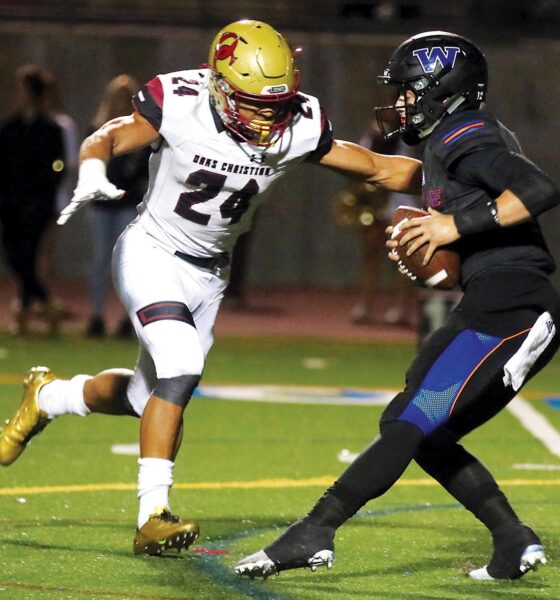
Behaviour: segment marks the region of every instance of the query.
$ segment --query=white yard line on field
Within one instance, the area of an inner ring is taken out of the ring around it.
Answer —
[[[519,396],[516,396],[509,404],[507,408],[519,421],[522,426],[537,439],[542,442],[552,455],[560,457],[560,434],[540,412]]]
[[[545,464],[523,463],[517,463],[512,465],[513,469],[521,470],[538,471],[560,471],[560,464]]]

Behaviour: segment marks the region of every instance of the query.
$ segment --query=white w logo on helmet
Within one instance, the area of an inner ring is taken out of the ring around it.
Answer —
[[[437,47],[417,49],[413,51],[413,55],[418,59],[425,73],[433,73],[435,70],[438,63],[442,68],[449,67],[453,69],[457,55],[460,51],[460,48],[455,46],[451,47]]]

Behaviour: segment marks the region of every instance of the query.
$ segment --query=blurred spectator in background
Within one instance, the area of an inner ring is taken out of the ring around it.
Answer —
[[[407,278],[400,276],[391,264],[385,271],[383,266],[386,261],[385,244],[386,238],[385,229],[390,223],[395,210],[399,205],[420,206],[420,197],[392,192],[362,183],[353,183],[342,191],[336,198],[335,210],[338,223],[355,228],[362,237],[362,259],[360,297],[351,312],[350,319],[357,324],[415,325],[415,306],[416,288]],[[382,154],[398,154],[418,158],[418,152],[401,142],[400,138],[385,140],[377,122],[373,120],[368,130],[359,141],[360,145]],[[391,280],[390,287],[386,291],[390,300],[390,305],[383,306],[383,300],[380,296],[381,284],[386,271]]]
[[[48,77],[38,66],[29,65],[19,68],[16,74],[17,112],[0,125],[0,176],[2,183],[0,194],[0,220],[3,226],[2,243],[8,263],[18,281],[20,298],[15,308],[15,334],[27,333],[31,318],[35,315],[46,321],[50,333],[56,333],[64,311],[53,302],[37,271],[39,246],[46,229],[55,216],[55,203],[57,189],[61,181],[64,168],[63,136],[61,128],[49,115],[46,101],[48,82]]]
[[[65,112],[58,79],[52,74],[48,74],[46,80],[47,85],[45,99],[45,109],[48,114],[60,127],[62,131],[64,152],[63,156],[64,164],[61,181],[57,189],[55,205],[57,214],[70,202],[76,182],[79,163],[79,151],[80,139],[78,129],[74,120]],[[50,220],[41,242],[38,269],[41,277],[45,280],[52,279],[55,275],[56,241],[58,229],[54,218]]]
[[[148,177],[148,160],[151,152],[149,147],[112,158],[107,167],[108,178],[120,189],[126,190],[124,197],[118,200],[92,202],[88,207],[88,218],[92,233],[94,248],[94,257],[90,279],[90,298],[91,316],[86,332],[89,337],[103,337],[106,332],[104,310],[110,279],[110,266],[113,248],[120,235],[137,214],[136,206],[140,203],[147,187]],[[113,79],[107,86],[98,111],[92,124],[91,133],[112,119],[130,114],[132,108],[131,101],[139,86],[134,78],[129,75],[121,74]],[[116,334],[120,337],[133,337],[132,325],[123,309],[123,315],[117,327]]]

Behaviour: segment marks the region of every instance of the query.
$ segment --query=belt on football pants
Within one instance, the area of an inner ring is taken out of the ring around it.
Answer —
[[[185,261],[197,267],[213,271],[219,270],[229,265],[231,258],[230,254],[226,252],[213,257],[200,257],[189,255],[179,251],[175,251],[175,255]]]

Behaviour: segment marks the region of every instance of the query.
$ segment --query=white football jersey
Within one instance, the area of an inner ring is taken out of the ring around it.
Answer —
[[[162,143],[150,158],[150,182],[137,221],[157,242],[170,250],[205,257],[231,251],[238,236],[248,229],[263,192],[280,176],[312,154],[325,154],[332,141],[332,131],[316,97],[298,93],[297,110],[292,122],[281,138],[271,147],[260,147],[236,140],[228,132],[211,106],[207,84],[210,73],[209,69],[197,69],[159,75],[144,86],[134,98],[135,108],[161,133]]]

